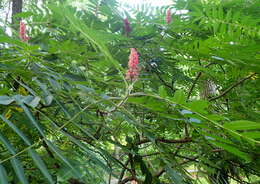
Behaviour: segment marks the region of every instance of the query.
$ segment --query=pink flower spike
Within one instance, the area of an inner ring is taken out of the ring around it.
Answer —
[[[134,48],[129,49],[131,50],[129,57],[128,66],[130,68],[137,68],[139,63],[139,57],[136,49]]]
[[[29,37],[26,36],[26,28],[25,23],[21,21],[20,23],[20,27],[19,36],[22,41],[25,42],[29,40]]]
[[[169,24],[171,23],[172,19],[171,15],[171,11],[169,7],[166,11],[166,23]]]
[[[135,48],[131,48],[131,51],[129,57],[128,66],[128,70],[126,74],[126,77],[124,77],[128,80],[136,80],[138,79],[139,71],[139,66],[138,68],[139,61],[139,57],[136,49]]]
[[[128,36],[128,35],[131,31],[130,23],[129,22],[128,18],[125,18],[124,21],[124,27],[126,35]]]
[[[126,78],[125,76],[126,80],[137,80],[138,78],[139,73],[139,69],[128,69],[127,73],[126,74]]]

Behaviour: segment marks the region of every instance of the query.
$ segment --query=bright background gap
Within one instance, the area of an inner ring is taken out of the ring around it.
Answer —
[[[148,3],[152,5],[153,6],[162,6],[169,5],[173,4],[173,0],[118,0],[118,2],[125,3],[131,5],[146,4]]]

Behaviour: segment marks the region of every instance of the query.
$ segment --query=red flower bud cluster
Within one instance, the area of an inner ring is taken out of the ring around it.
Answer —
[[[26,36],[26,28],[25,23],[21,21],[20,24],[20,28],[19,35],[20,39],[24,42],[28,41],[30,38]]]
[[[128,37],[128,35],[131,31],[130,23],[129,22],[128,18],[125,18],[124,21],[124,25],[125,33]]]
[[[128,70],[126,74],[126,77],[124,77],[128,80],[137,80],[139,75],[139,66],[138,68],[139,61],[139,57],[136,49],[135,48],[131,48],[131,51],[129,57],[128,66]]]
[[[168,8],[166,11],[166,23],[169,24],[171,23],[172,19],[171,14],[171,10]]]

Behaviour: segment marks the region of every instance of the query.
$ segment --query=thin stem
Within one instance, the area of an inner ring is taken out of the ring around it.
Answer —
[[[236,82],[228,88],[221,93],[220,95],[209,99],[209,101],[212,101],[220,98],[224,96],[234,88],[241,84],[245,81],[249,79],[255,75],[257,74],[255,73],[254,73],[250,75],[244,78],[243,78]]]
[[[188,93],[187,99],[189,99],[190,98],[194,88],[195,88],[195,87],[197,83],[197,82],[201,76],[202,74],[202,72],[199,72],[194,81]]]
[[[187,143],[192,142],[192,139],[190,138],[179,139],[175,140],[171,140],[162,138],[157,138],[159,139],[155,139],[155,142],[170,143]],[[152,141],[148,139],[143,139],[145,140],[142,140],[136,143],[138,145],[150,142]]]
[[[130,159],[128,159],[125,163],[124,165],[126,166],[124,167],[123,168],[121,172],[120,175],[118,182],[119,184],[121,182],[124,176],[126,169],[126,168],[130,161]]]

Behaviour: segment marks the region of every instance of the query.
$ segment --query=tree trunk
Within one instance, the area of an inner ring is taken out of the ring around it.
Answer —
[[[14,17],[17,13],[21,13],[22,12],[23,0],[12,0],[12,23],[14,27],[15,30],[17,30],[19,26],[18,25],[18,24],[20,20],[20,18],[16,18]]]

